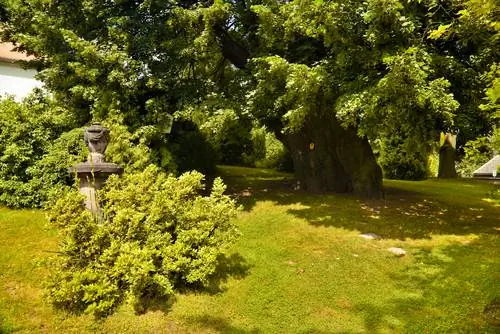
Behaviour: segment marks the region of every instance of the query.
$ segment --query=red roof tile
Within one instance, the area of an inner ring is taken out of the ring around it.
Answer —
[[[35,58],[32,56],[27,56],[25,53],[13,51],[12,50],[15,46],[11,43],[6,42],[4,43],[0,43],[0,61],[7,62],[14,62],[20,60],[31,60]]]

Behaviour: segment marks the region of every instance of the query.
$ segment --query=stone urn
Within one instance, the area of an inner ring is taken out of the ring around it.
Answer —
[[[76,164],[67,170],[73,175],[76,174],[79,181],[79,190],[85,197],[85,207],[91,212],[96,213],[100,211],[100,204],[98,200],[96,192],[102,187],[106,179],[112,174],[119,174],[123,173],[123,168],[117,164],[111,163],[105,161],[105,152],[109,139],[109,130],[98,123],[94,123],[84,131],[84,140],[89,149],[89,155],[86,162]]]

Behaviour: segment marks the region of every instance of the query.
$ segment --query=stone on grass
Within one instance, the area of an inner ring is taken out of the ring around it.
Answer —
[[[240,196],[244,197],[248,197],[252,196],[252,191],[251,193],[250,189],[247,189],[243,190],[240,194]]]
[[[405,255],[406,255],[406,251],[401,248],[393,247],[389,248],[388,247],[388,251],[392,253],[397,256],[401,257]]]
[[[360,234],[360,238],[361,237],[368,240],[379,239],[382,237],[378,235],[373,233],[362,233],[364,234]]]

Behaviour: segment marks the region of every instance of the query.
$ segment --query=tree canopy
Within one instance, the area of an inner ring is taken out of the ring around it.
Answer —
[[[382,175],[373,153],[374,148],[390,164],[389,150],[398,148],[409,164],[422,160],[440,131],[460,131],[459,140],[464,141],[493,131],[492,115],[498,111],[499,35],[498,8],[494,0],[364,0],[296,0],[292,1],[266,0],[92,1],[22,0],[9,5],[8,20],[3,26],[3,36],[38,58],[30,65],[37,67],[46,86],[63,105],[76,111],[81,120],[114,118],[134,129],[150,125],[155,136],[163,136],[168,114],[175,114],[190,106],[205,105],[208,109],[230,106],[239,112],[251,115],[272,130],[291,152],[298,179],[310,190],[352,191],[370,194],[381,194]]]

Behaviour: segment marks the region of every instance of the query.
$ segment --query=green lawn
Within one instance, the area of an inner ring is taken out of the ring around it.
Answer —
[[[90,316],[71,315],[55,311],[43,302],[43,277],[47,274],[50,257],[57,256],[57,236],[55,231],[46,227],[43,212],[0,209],[0,332],[80,333],[85,332],[130,333],[443,333],[494,333],[500,330],[500,294],[500,259],[499,255],[500,206],[487,199],[492,186],[481,182],[432,180],[419,182],[386,181],[386,200],[369,200],[347,195],[312,195],[292,190],[293,182],[289,175],[265,170],[222,166],[221,173],[243,208],[237,219],[242,236],[221,265],[221,274],[209,290],[178,294],[174,304],[158,305],[142,315],[135,315],[129,307],[122,307],[115,315],[95,323]],[[407,251],[407,256],[397,257],[386,250],[390,247],[400,247]],[[383,238],[375,240],[367,240],[360,237],[360,233],[375,233]]]

